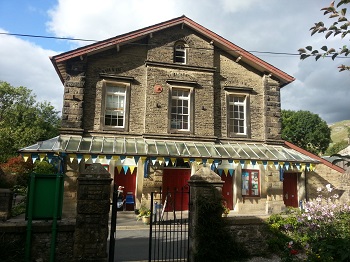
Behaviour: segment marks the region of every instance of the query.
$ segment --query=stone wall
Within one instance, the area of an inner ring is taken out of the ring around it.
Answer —
[[[33,221],[31,243],[31,261],[35,261],[46,262],[50,261],[50,253],[52,230],[52,222],[37,221]],[[25,258],[25,251],[27,227],[27,223],[24,221],[19,222],[12,222],[0,223],[0,245],[6,245],[19,251],[18,258]],[[74,240],[75,222],[65,220],[67,221],[58,221],[57,228],[57,234],[55,252],[55,262],[62,262],[73,261],[73,248]],[[1,253],[0,255],[0,261],[1,259]],[[16,246],[11,246],[12,244]]]
[[[13,196],[13,192],[9,189],[4,189],[0,188],[0,220],[7,220],[10,216],[12,214],[10,214],[12,206]]]
[[[228,217],[224,219],[227,223],[227,228],[239,243],[240,243],[249,251],[250,255],[255,256],[265,256],[269,255],[268,250],[268,246],[267,242],[271,234],[268,230],[267,225],[262,218],[250,216],[245,217],[243,216],[236,217]]]

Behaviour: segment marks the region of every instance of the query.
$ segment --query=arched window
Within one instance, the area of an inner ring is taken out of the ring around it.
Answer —
[[[186,64],[186,47],[185,43],[181,41],[182,42],[176,42],[174,46],[174,62],[177,63]]]

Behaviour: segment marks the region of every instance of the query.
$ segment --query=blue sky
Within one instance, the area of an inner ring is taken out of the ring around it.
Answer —
[[[112,0],[0,0],[0,33],[24,34],[101,40],[148,26],[183,15],[188,17],[255,55],[293,76],[297,79],[282,89],[281,103],[283,109],[300,110],[308,110],[319,115],[329,123],[350,119],[349,101],[350,93],[348,72],[338,73],[337,66],[349,59],[338,59],[334,62],[329,59],[321,59],[317,62],[312,58],[300,62],[299,56],[266,54],[257,53],[252,51],[295,53],[301,47],[312,45],[319,48],[325,44],[337,48],[348,43],[348,39],[341,41],[333,38],[326,41],[322,35],[310,36],[309,28],[319,20],[328,21],[319,10],[331,2],[327,0],[243,0],[130,0],[126,1]],[[60,112],[62,108],[63,87],[48,57],[90,43],[85,42],[0,35],[0,80],[5,81],[14,86],[25,86],[32,90],[40,101],[45,100],[51,102]]]

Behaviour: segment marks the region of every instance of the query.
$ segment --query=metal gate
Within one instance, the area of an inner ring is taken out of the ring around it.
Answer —
[[[151,192],[151,210],[152,218],[150,222],[149,243],[149,261],[189,261],[189,221],[190,216],[189,207],[189,186],[185,186],[180,189],[166,189],[165,191],[155,192]]]

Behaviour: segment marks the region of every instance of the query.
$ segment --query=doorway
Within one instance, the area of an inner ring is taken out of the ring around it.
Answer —
[[[283,196],[284,204],[289,207],[298,207],[298,189],[297,191],[298,175],[300,173],[284,173],[283,176]]]

